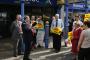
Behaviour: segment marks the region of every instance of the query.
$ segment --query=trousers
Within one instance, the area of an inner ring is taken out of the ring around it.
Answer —
[[[90,48],[80,48],[80,50],[78,54],[78,60],[90,60]]]

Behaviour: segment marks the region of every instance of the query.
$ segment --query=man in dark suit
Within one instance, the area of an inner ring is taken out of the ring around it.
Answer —
[[[13,22],[11,26],[11,30],[10,28],[12,34],[13,46],[14,55],[16,58],[17,54],[21,53],[21,45],[19,43],[22,38],[21,39],[22,31],[22,26],[21,28],[22,22],[20,21],[21,19],[21,15],[16,15],[16,20],[14,21]],[[18,47],[19,47],[19,48],[18,49]]]
[[[61,37],[62,33],[60,35],[52,33],[54,34],[52,34],[53,36],[53,48],[54,48],[56,53],[60,51],[61,47]],[[64,23],[63,23],[62,19],[59,19],[59,14],[56,14],[55,16],[55,20],[52,21],[51,28],[52,29],[57,27],[62,29],[63,32],[64,27]]]
[[[25,50],[23,60],[33,60],[29,58],[29,57],[31,50],[31,42],[33,38],[33,34],[32,33],[30,20],[29,16],[27,16],[26,15],[25,20],[22,24],[23,35],[23,39],[25,44]]]

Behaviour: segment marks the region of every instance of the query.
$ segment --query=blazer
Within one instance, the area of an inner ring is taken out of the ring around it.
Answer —
[[[22,24],[23,36],[24,40],[32,40],[33,38],[33,36],[31,28],[32,27],[28,28],[28,26],[25,22],[23,23]]]
[[[17,39],[20,37],[19,32],[19,27],[17,21],[14,21],[11,25],[10,30],[12,34],[12,39],[16,40]],[[19,22],[21,23],[20,20]]]
[[[58,19],[57,26],[58,27],[62,28],[63,31],[64,28],[64,24],[62,20],[63,19]],[[53,20],[51,24],[51,28],[57,27],[56,26],[56,20]]]

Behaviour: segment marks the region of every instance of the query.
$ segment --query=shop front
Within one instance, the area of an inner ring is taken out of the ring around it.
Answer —
[[[13,21],[14,21],[16,17],[15,18],[16,14],[21,14],[21,5],[20,7],[21,1],[19,0],[0,0],[0,36],[5,37],[7,37],[11,35],[10,32],[10,26],[12,22]],[[49,0],[51,1],[46,0],[48,1],[44,0],[25,0],[24,4],[25,3],[24,9],[25,15],[27,14],[31,16],[33,15],[37,16],[41,16],[39,15],[43,16],[44,15],[49,16],[53,16],[56,12],[57,9],[55,8],[57,8],[55,2],[56,4],[55,0]],[[3,16],[4,15],[6,16]]]

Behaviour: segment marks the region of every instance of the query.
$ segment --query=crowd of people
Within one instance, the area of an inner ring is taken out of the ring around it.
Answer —
[[[89,36],[90,32],[89,34],[90,30],[89,31],[90,26],[90,21],[82,21],[84,22],[80,21],[80,16],[78,15],[75,16],[75,21],[73,22],[72,35],[72,40],[71,38],[72,46],[71,51],[73,55],[73,60],[78,60],[76,59],[81,60],[89,60],[90,54],[89,56],[90,50],[90,41]]]
[[[28,15],[27,14],[24,18],[24,21],[22,21],[21,17],[22,19],[21,15],[17,14],[19,15],[16,15],[16,20],[12,22],[14,23],[11,24],[11,26],[10,30],[12,34],[12,38],[13,42],[12,45],[13,43],[13,49],[14,53],[13,53],[15,57],[18,55],[24,54],[23,60],[29,60],[29,55],[31,50],[34,49],[38,48],[39,46],[39,48],[44,47],[45,47],[44,42],[45,33],[44,22],[42,20],[42,16],[39,16],[35,21],[35,16],[32,16],[30,20],[30,16]]]
[[[25,16],[24,21],[22,21],[21,17],[22,19],[21,15],[16,15],[16,20],[12,23],[10,31],[12,32],[13,47],[14,55],[15,56],[19,55],[20,54],[24,54],[23,60],[33,60],[29,58],[30,53],[32,49],[35,49],[39,47],[39,48],[44,47],[45,47],[45,43],[44,41],[45,37],[45,33],[48,33],[45,30],[45,28],[42,16],[39,16],[36,20],[35,16],[32,16],[30,20],[30,16],[28,15]],[[90,29],[89,31],[90,27],[90,23],[89,21],[87,22],[83,22],[79,20],[79,16],[75,16],[75,20],[73,21],[73,25],[71,31],[72,29],[72,37],[71,41],[72,45],[71,51],[73,55],[73,60],[77,60],[76,59],[78,55],[78,60],[89,60],[90,46],[90,42],[89,38],[90,39],[89,37],[90,33],[89,35]],[[62,37],[64,30],[63,32],[64,28],[64,24],[63,20],[59,18],[59,14],[54,15],[56,16],[52,16],[52,21],[49,27],[50,28],[50,32],[53,38],[53,51],[57,53],[61,50],[61,35]],[[49,21],[46,21],[46,23],[49,23]],[[46,36],[49,36],[49,32],[48,35]],[[60,32],[57,32],[58,31]]]

